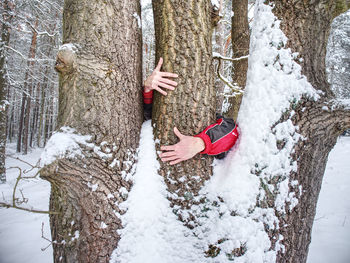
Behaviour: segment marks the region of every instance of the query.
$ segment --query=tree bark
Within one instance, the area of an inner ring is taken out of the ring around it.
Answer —
[[[211,14],[212,8],[209,1],[176,1],[162,0],[153,2],[156,43],[156,62],[160,57],[164,57],[163,70],[176,73],[179,75],[177,88],[166,96],[156,94],[153,107],[152,120],[154,124],[154,135],[161,145],[175,144],[177,140],[172,130],[176,126],[182,134],[191,135],[196,134],[215,121],[215,100],[214,79],[212,61],[212,21]],[[192,215],[188,215],[184,210],[189,209],[198,197],[198,192],[205,181],[209,179],[212,173],[212,158],[197,155],[196,157],[173,166],[161,163],[160,173],[164,178],[170,193],[169,198],[173,206],[178,206],[185,209],[179,211],[178,216],[185,221],[189,221],[193,219]]]
[[[234,14],[232,17],[232,29],[231,33],[232,43],[233,58],[238,58],[249,55],[249,49],[250,37],[248,15],[248,0],[232,0],[232,10]],[[232,62],[233,63],[232,81],[241,89],[244,90],[246,84],[248,64],[248,58]],[[236,120],[241,103],[243,94],[238,94],[229,98],[230,107],[226,113],[226,115]]]
[[[298,263],[307,261],[308,248],[311,241],[311,232],[315,214],[317,201],[329,152],[335,144],[338,136],[346,129],[350,127],[350,114],[349,109],[334,102],[335,98],[326,79],[325,64],[326,46],[335,5],[335,1],[321,0],[310,2],[295,0],[293,1],[269,1],[275,5],[274,14],[282,21],[281,28],[288,38],[287,47],[291,48],[293,52],[299,52],[298,60],[302,68],[303,73],[314,88],[323,91],[321,97],[317,102],[304,98],[295,105],[291,104],[290,113],[293,109],[297,113],[289,115],[285,113],[281,118],[281,122],[290,119],[300,128],[300,133],[306,140],[300,140],[295,147],[295,151],[292,157],[298,163],[298,170],[290,175],[291,180],[298,180],[300,188],[290,186],[290,192],[295,192],[298,197],[298,204],[291,212],[284,214],[275,211],[280,221],[279,231],[270,231],[270,236],[273,246],[279,234],[283,236],[283,243],[285,250],[278,253],[277,262],[293,262]],[[273,202],[269,201],[270,207],[273,207]],[[283,149],[283,141],[279,147]]]
[[[61,213],[50,217],[55,262],[109,262],[110,255],[120,239],[117,230],[121,228],[120,214],[124,212],[117,205],[125,199],[132,184],[133,166],[135,161],[142,121],[141,78],[141,52],[140,5],[139,1],[110,1],[66,0],[64,5],[63,24],[63,39],[66,44],[58,53],[56,68],[60,73],[59,113],[58,120],[59,126],[68,126],[74,128],[78,134],[90,135],[89,145],[80,145],[82,155],[74,157],[61,157],[43,169],[41,176],[51,182],[50,209]]]
[[[225,51],[224,47],[225,39],[225,24],[219,21],[215,29],[214,33],[215,39],[214,52],[216,52],[222,55],[223,56],[225,56]],[[222,105],[224,100],[224,96],[223,96],[225,85],[221,80],[217,78],[214,83],[216,90],[216,110],[218,113],[222,113]],[[219,11],[218,9],[219,14],[222,14],[224,7],[224,1],[220,0],[219,5]],[[222,66],[219,73],[223,74]]]
[[[10,34],[8,24],[13,16],[9,14],[11,10],[8,0],[3,0],[2,7],[4,11],[2,15],[1,33],[0,52],[0,183],[4,183],[6,181],[5,158],[6,141],[7,119],[7,106],[6,93],[7,88],[6,77],[6,72],[5,45],[9,44]]]
[[[28,146],[29,126],[32,100],[31,100],[33,88],[33,79],[32,75],[34,72],[34,68],[35,64],[34,60],[36,52],[37,40],[37,34],[38,36],[36,29],[38,24],[38,20],[36,20],[35,25],[33,32],[30,49],[29,54],[29,58],[32,60],[28,62],[28,69],[29,75],[28,73],[29,78],[26,80],[30,83],[27,84],[28,89],[26,90],[27,94],[25,102],[25,113],[24,120],[23,139],[23,154],[27,154],[28,150]]]

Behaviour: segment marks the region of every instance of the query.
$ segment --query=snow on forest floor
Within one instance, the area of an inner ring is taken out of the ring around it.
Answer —
[[[340,137],[335,147],[330,154],[320,195],[313,231],[312,242],[310,247],[308,263],[345,263],[350,262],[350,213],[350,173],[350,137]],[[31,213],[14,209],[0,208],[0,263],[19,263],[23,262],[30,263],[52,263],[52,246],[42,251],[50,243],[42,237],[42,228],[45,237],[50,239],[49,222],[47,215]],[[29,200],[24,206],[47,211],[48,205],[50,188],[49,183],[38,178],[20,182],[19,188]],[[7,169],[7,184],[0,185],[1,199],[10,200],[19,169]],[[7,148],[7,154],[19,158],[34,165],[39,159],[42,149],[34,149],[26,156],[15,154],[15,145],[11,144]],[[19,167],[23,170],[30,169],[29,165],[9,157],[6,160],[6,167]],[[27,176],[35,174],[36,169],[25,175]],[[20,191],[16,197],[21,197]]]

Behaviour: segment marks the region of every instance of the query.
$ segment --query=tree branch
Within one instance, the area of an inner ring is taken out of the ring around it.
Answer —
[[[25,203],[28,201],[23,195],[23,192],[22,195],[22,201],[18,201],[20,200],[16,197],[16,191],[20,180],[25,179],[31,179],[36,178],[40,171],[40,169],[34,176],[30,176],[24,177],[22,175],[23,173],[21,168],[19,167],[10,167],[6,169],[17,169],[20,171],[19,175],[16,179],[16,181],[15,185],[13,189],[12,198],[12,204],[7,203],[3,202],[0,202],[0,207],[13,208],[30,212],[44,214],[59,214],[58,212],[50,211],[44,211],[31,208],[27,208],[21,207],[16,204],[16,202]],[[33,167],[32,168],[32,169],[37,168],[22,160],[21,161],[26,163]]]
[[[217,73],[218,77],[228,86],[229,86],[232,91],[236,94],[242,94],[243,92],[243,90],[239,87],[235,85],[232,85],[229,80],[222,76],[220,72],[221,66],[221,62],[222,60],[231,61],[231,62],[240,60],[248,58],[250,56],[245,56],[238,58],[232,58],[221,56],[220,54],[216,53],[215,54],[213,57],[213,59],[217,59],[218,60]]]

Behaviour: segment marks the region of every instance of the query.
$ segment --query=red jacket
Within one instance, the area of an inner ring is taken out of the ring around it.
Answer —
[[[200,133],[194,136],[200,138],[204,141],[205,145],[205,149],[200,153],[203,154],[214,155],[215,157],[220,159],[226,156],[227,151],[231,149],[234,145],[238,139],[239,135],[236,124],[233,119],[223,117],[217,114],[217,119],[215,124],[212,124],[207,127]],[[146,120],[151,118],[152,107],[153,97],[153,90],[147,93],[143,92],[144,110],[144,115]]]

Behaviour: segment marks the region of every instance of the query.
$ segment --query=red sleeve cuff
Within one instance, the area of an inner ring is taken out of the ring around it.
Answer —
[[[144,104],[152,104],[153,100],[153,90],[152,90],[148,92],[144,92],[143,90],[143,100]]]
[[[202,139],[203,140],[205,145],[205,149],[201,152],[199,153],[202,154],[206,154],[210,153],[212,144],[210,138],[205,132],[205,131],[202,132],[196,135],[194,135],[194,137],[198,137]]]

